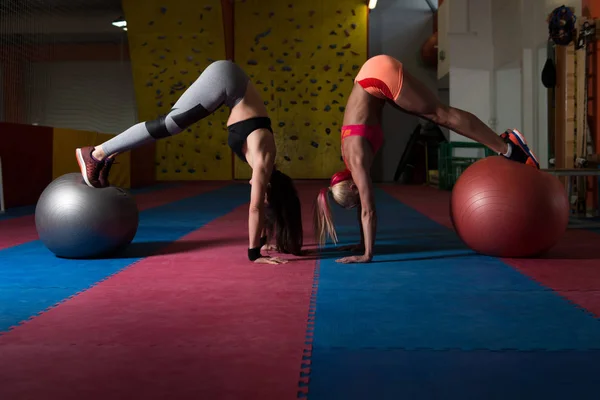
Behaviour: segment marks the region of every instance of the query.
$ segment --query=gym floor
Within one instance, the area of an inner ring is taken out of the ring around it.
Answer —
[[[334,262],[342,254],[328,247],[320,257],[293,258],[284,266],[252,265],[246,259],[248,185],[235,183],[168,184],[134,192],[141,212],[139,231],[133,244],[117,258],[83,261],[56,259],[36,238],[32,209],[16,210],[0,218],[0,394],[1,400],[40,399],[290,399],[307,397],[317,399],[598,399],[600,384],[600,230],[571,230],[544,259],[508,260],[476,255],[462,244],[452,230],[448,214],[449,193],[426,187],[380,185],[377,190],[379,218],[377,254],[372,264],[341,265]],[[307,242],[314,250],[314,242],[310,237],[312,203],[321,184],[299,181]],[[334,208],[342,245],[359,240],[355,214]]]

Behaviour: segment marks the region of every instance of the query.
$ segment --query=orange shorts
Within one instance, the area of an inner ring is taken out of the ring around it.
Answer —
[[[383,144],[384,138],[383,132],[380,125],[344,125],[341,129],[341,141],[350,136],[361,136],[365,138],[370,144],[372,148],[373,153],[376,154]]]
[[[401,62],[387,55],[378,55],[369,59],[364,63],[355,79],[355,83],[357,83],[370,94],[378,98],[385,99],[396,100],[400,94],[403,82],[403,66]]]

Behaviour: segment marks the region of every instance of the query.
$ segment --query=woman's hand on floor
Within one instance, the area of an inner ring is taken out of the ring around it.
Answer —
[[[336,260],[337,263],[349,264],[350,263],[369,263],[372,259],[373,258],[365,255],[361,255],[359,256],[352,256],[346,257]]]
[[[263,264],[283,264],[288,263],[288,261],[277,257],[270,257],[264,256],[255,260],[254,263]]]

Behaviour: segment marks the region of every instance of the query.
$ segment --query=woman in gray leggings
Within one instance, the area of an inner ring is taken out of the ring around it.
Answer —
[[[231,109],[228,121],[228,143],[235,154],[252,168],[251,189],[249,212],[249,240],[248,257],[251,262],[277,264],[287,262],[279,258],[262,256],[261,249],[267,242],[267,237],[274,237],[277,250],[281,252],[299,255],[303,244],[303,233],[300,201],[291,178],[275,168],[276,146],[268,112],[259,93],[246,74],[240,67],[231,61],[222,60],[211,63],[176,102],[168,114],[154,120],[139,123],[100,145],[76,149],[76,157],[86,184],[99,189],[109,185],[108,175],[115,156],[150,142],[175,135],[214,112],[224,104]]]

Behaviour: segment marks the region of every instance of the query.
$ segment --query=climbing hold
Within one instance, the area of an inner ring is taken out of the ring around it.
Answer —
[[[345,107],[344,106],[340,106],[339,109],[340,112],[344,112],[345,111]]]
[[[299,137],[295,135],[293,135],[289,137],[290,140],[295,141],[299,139]]]
[[[331,107],[328,105],[327,104],[324,108],[324,112],[325,111],[327,112],[331,110]]]
[[[332,68],[328,65],[326,65],[323,67],[324,71],[327,71],[331,69]]]
[[[356,24],[352,23],[351,26],[352,29],[356,29]]]
[[[314,84],[317,83],[317,79],[312,78],[311,80],[310,78],[310,82]]]
[[[161,6],[160,11],[163,15],[166,14],[167,10],[167,9],[166,7],[162,7]]]
[[[338,34],[334,31],[332,31],[328,34],[331,35],[336,35]]]
[[[325,131],[328,136],[331,132],[331,129],[330,128],[326,128]]]
[[[258,65],[258,62],[255,60],[248,60],[247,63],[249,65]]]
[[[336,49],[337,47],[337,45],[335,44],[331,44],[328,46],[332,49]]]
[[[331,90],[330,88],[330,92],[335,92],[333,91],[337,90],[338,86],[335,84],[333,84]]]
[[[344,56],[344,52],[336,52],[336,55],[339,56]]]
[[[278,126],[280,127],[284,127],[285,126],[285,122],[279,122]]]
[[[286,155],[285,157],[284,155],[284,160],[289,161],[287,162],[291,161],[290,157]]]
[[[319,146],[319,144],[317,142],[313,141],[311,141],[311,146],[315,148],[318,148]]]

